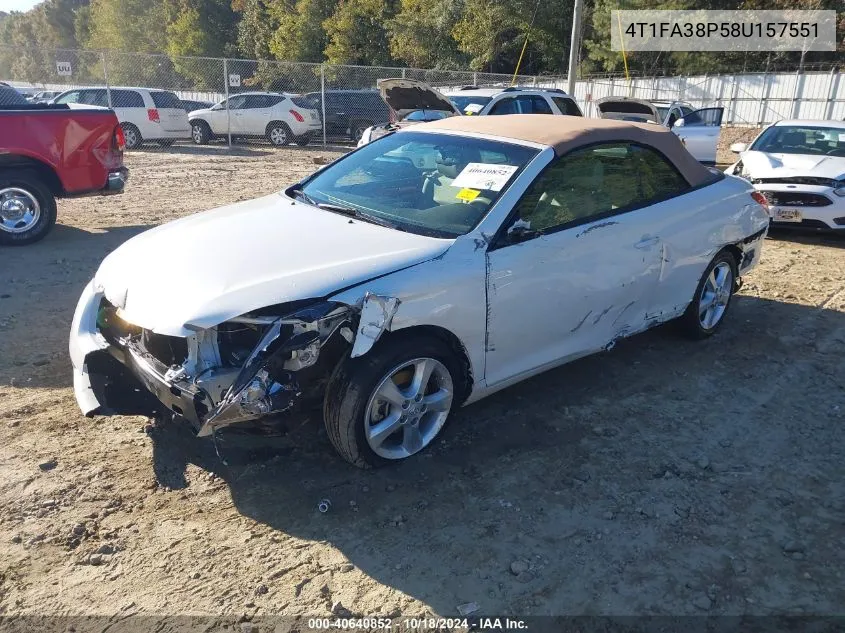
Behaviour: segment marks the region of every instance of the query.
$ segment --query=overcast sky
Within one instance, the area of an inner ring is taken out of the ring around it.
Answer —
[[[38,4],[43,0],[0,0],[0,10],[7,11],[27,11],[37,4]]]

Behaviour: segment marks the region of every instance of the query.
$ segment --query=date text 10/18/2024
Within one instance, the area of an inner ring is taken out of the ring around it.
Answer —
[[[444,631],[458,631],[462,630],[483,631],[528,631],[527,621],[517,618],[479,617],[471,619],[465,618],[365,618],[309,618],[308,623],[308,628],[315,631],[322,630],[363,630],[367,631],[386,630],[395,630],[401,632]]]

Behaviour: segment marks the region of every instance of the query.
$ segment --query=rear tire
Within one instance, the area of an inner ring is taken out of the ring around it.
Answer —
[[[123,131],[125,139],[125,148],[128,150],[133,150],[139,148],[143,143],[143,138],[138,128],[134,125],[130,123],[120,123],[121,127]]]
[[[266,138],[273,146],[286,146],[292,141],[293,137],[292,133],[289,127],[286,123],[277,121],[269,123],[266,130]]]
[[[734,293],[737,288],[737,262],[730,252],[723,250],[711,261],[698,284],[691,302],[683,316],[679,318],[678,323],[683,333],[690,338],[699,340],[712,336],[724,322]]]
[[[360,468],[371,468],[402,460],[422,450],[437,438],[452,409],[459,405],[463,384],[463,369],[450,347],[440,339],[424,335],[403,336],[394,335],[379,343],[365,355],[354,359],[347,356],[340,362],[329,380],[324,401],[324,421],[330,441],[342,458]],[[389,381],[396,385],[393,392],[398,400],[395,404],[379,397],[390,386]],[[415,378],[425,376],[424,367],[428,367],[428,377],[421,387],[415,387]],[[378,432],[377,425],[387,423],[383,433]]]
[[[29,171],[9,171],[0,173],[0,245],[24,245],[36,242],[44,238],[55,224],[57,212],[56,200],[51,190],[37,173]]]
[[[210,128],[206,122],[201,120],[191,122],[191,136],[192,140],[195,144],[202,145],[208,144],[211,137],[211,132]]]

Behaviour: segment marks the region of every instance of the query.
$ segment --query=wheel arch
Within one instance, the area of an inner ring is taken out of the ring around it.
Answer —
[[[34,172],[39,175],[54,196],[61,196],[64,192],[64,187],[58,175],[54,169],[46,163],[35,158],[24,156],[17,154],[0,154],[0,172],[18,170],[26,170]]]
[[[474,385],[474,378],[471,364],[467,348],[457,335],[446,328],[438,325],[420,324],[406,327],[400,329],[385,331],[378,341],[387,340],[408,339],[418,336],[426,336],[438,339],[447,345],[454,354],[462,369],[462,375],[458,377],[460,381],[460,391],[456,395],[459,406],[469,397]]]

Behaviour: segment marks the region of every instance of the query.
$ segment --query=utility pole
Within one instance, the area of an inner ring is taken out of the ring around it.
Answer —
[[[580,49],[581,22],[582,18],[583,0],[575,0],[573,18],[570,52],[569,58],[567,92],[570,96],[574,96],[576,84],[577,67]]]

